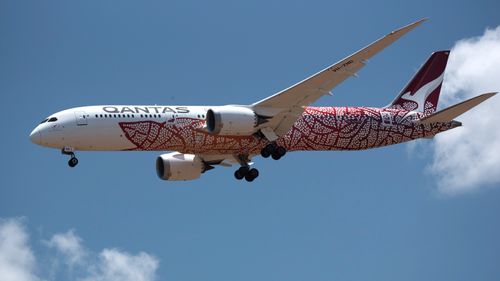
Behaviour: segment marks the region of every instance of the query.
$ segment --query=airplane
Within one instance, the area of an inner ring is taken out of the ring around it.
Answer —
[[[159,178],[165,180],[194,180],[217,165],[223,166],[240,165],[234,173],[235,179],[253,182],[259,175],[259,171],[251,166],[253,157],[260,155],[265,158],[280,159],[288,152],[318,150],[365,150],[405,142],[421,138],[431,138],[440,133],[461,126],[460,122],[454,119],[497,93],[486,93],[436,112],[445,70],[450,51],[446,50],[434,52],[409,82],[390,104],[382,108],[366,107],[317,107],[309,106],[323,96],[331,94],[331,90],[349,77],[357,77],[357,73],[372,57],[426,20],[422,19],[389,33],[366,47],[309,77],[273,95],[249,105],[195,106],[107,105],[76,107],[52,114],[41,122],[30,134],[31,142],[42,146],[60,149],[63,154],[71,156],[67,164],[74,168],[78,163],[75,151],[174,151],[156,157],[156,171]]]

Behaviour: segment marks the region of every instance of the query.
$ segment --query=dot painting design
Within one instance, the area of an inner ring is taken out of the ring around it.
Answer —
[[[425,137],[431,137],[439,133],[453,128],[451,123],[438,123],[423,125],[416,125],[412,122],[413,118],[422,118],[425,113],[413,113],[406,110],[396,109],[385,109],[362,107],[307,107],[304,112],[288,132],[277,140],[278,144],[285,147],[288,151],[311,150],[360,150],[379,147],[408,141]],[[135,146],[128,150],[178,151],[182,153],[201,154],[245,154],[252,155],[259,154],[261,149],[270,141],[258,136],[224,136],[212,135],[204,131],[205,120],[193,118],[178,118],[173,122],[140,121],[136,122],[120,122],[119,124],[126,138]]]

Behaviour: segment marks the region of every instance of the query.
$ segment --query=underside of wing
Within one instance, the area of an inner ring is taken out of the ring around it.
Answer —
[[[238,155],[230,154],[201,154],[197,155],[202,159],[205,164],[212,166],[217,166],[230,167],[234,165],[240,165],[243,163],[250,165],[252,165],[251,158],[256,155],[247,155],[246,154],[245,159],[240,159],[236,156]]]

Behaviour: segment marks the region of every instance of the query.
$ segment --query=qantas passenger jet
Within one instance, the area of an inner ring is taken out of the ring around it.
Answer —
[[[229,166],[234,163],[240,165],[233,175],[239,180],[253,181],[259,174],[258,170],[250,167],[252,158],[257,155],[278,160],[290,151],[316,150],[359,150],[379,147],[408,141],[420,138],[430,138],[441,132],[460,126],[460,122],[453,119],[494,95],[495,93],[484,94],[437,112],[438,101],[449,51],[434,52],[393,102],[384,108],[361,107],[309,107],[317,100],[349,77],[354,76],[367,62],[370,58],[422,23],[424,19],[394,31],[362,49],[302,81],[271,96],[249,105],[201,106],[162,106],[110,105],[78,107],[58,112],[45,119],[30,134],[31,141],[40,145],[59,149],[71,157],[68,163],[70,167],[76,166],[78,161],[74,153],[79,150],[110,151],[175,151],[158,156],[156,160],[156,170],[159,177],[165,180],[189,180],[196,179],[216,165]]]

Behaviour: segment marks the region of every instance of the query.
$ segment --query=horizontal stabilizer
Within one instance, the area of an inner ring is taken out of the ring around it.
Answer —
[[[441,122],[444,123],[452,121],[452,120],[488,99],[496,94],[496,92],[491,93],[486,93],[470,99],[447,108],[428,116],[421,119],[419,123],[425,124]]]

